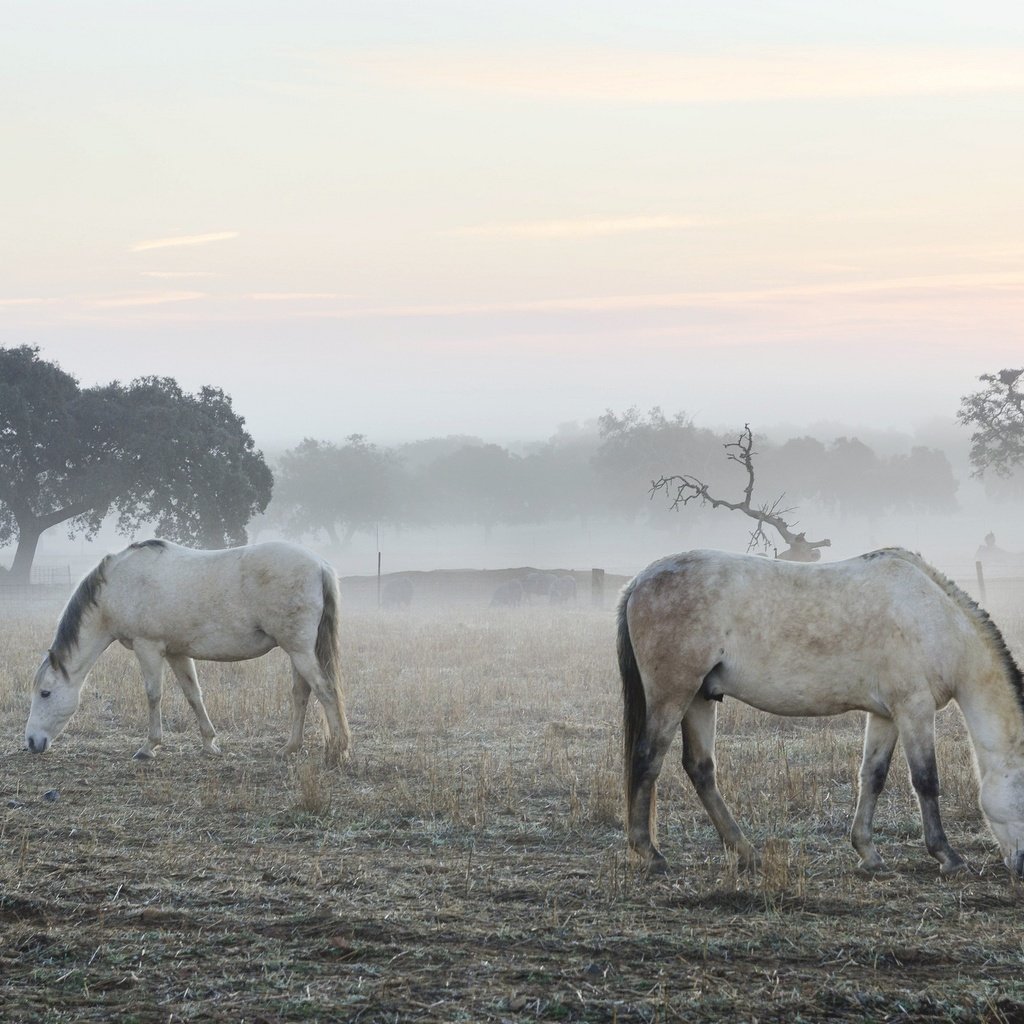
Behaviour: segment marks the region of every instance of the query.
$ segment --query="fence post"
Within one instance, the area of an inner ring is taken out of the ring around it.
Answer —
[[[604,606],[604,592],[605,572],[603,569],[593,568],[591,586],[592,605],[599,608]]]
[[[975,564],[980,597],[980,601],[983,605],[987,603],[985,585],[982,562],[979,559]]]

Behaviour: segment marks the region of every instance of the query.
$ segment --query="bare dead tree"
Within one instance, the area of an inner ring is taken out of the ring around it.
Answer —
[[[741,501],[733,502],[710,495],[707,484],[692,475],[678,475],[664,476],[652,483],[650,490],[651,498],[663,491],[671,501],[671,507],[676,510],[694,501],[717,508],[739,511],[756,521],[757,525],[750,533],[748,551],[760,550],[773,553],[777,559],[806,562],[819,561],[821,548],[832,546],[829,538],[810,543],[804,532],[794,533],[796,522],[791,520],[795,508],[783,506],[784,494],[772,502],[755,507],[753,497],[755,479],[753,437],[750,425],[746,424],[737,441],[724,444],[729,460],[740,463],[746,471],[747,481]],[[766,527],[775,530],[788,547],[780,552],[766,532]]]

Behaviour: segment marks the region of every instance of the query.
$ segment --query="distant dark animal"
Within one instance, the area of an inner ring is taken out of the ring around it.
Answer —
[[[25,742],[33,753],[46,752],[78,708],[85,679],[96,660],[114,640],[133,650],[140,664],[149,705],[149,737],[135,757],[151,759],[162,741],[161,696],[164,661],[169,665],[196,718],[206,754],[220,755],[213,726],[204,705],[193,660],[238,661],[256,658],[279,646],[288,654],[293,669],[291,736],[281,753],[292,753],[300,749],[308,700],[312,691],[322,704],[329,727],[326,755],[328,765],[336,765],[346,753],[350,735],[341,691],[338,621],[338,584],[334,570],[313,553],[290,543],[272,542],[223,550],[191,550],[163,540],[135,543],[119,553],[108,555],[82,580],[63,611],[52,643],[35,676]]]
[[[548,596],[551,604],[563,604],[576,601],[577,593],[577,587],[575,578],[570,576],[557,576],[551,583]]]
[[[996,545],[994,534],[990,532],[985,537],[985,543],[976,550],[975,560],[982,563],[987,568],[1009,570],[1024,567],[1024,553],[1007,551]]]
[[[384,608],[398,608],[403,607],[408,608],[412,603],[414,588],[411,580],[407,577],[398,577],[388,581],[383,590],[381,601]]]
[[[532,596],[549,597],[552,585],[558,578],[555,574],[543,572],[533,572],[528,574],[522,582],[523,592],[528,598]]]
[[[964,860],[949,844],[939,816],[934,713],[953,699],[959,704],[974,748],[981,807],[1009,869],[1024,878],[1024,692],[1021,673],[995,624],[963,591],[910,551],[886,549],[832,564],[802,564],[710,551],[691,551],[654,562],[624,588],[618,611],[618,656],[623,688],[627,834],[630,844],[653,871],[665,871],[666,861],[657,848],[656,783],[670,743],[682,726],[683,766],[724,843],[746,867],[756,862],[755,852],[734,819],[717,786],[714,753],[717,701],[729,696],[772,714],[822,717],[859,709],[867,713],[859,792],[851,835],[863,871],[882,871],[885,865],[872,839],[872,820],[897,741],[901,741],[920,806],[927,848],[946,876],[966,869]]]
[[[520,581],[513,579],[498,586],[495,590],[490,603],[490,607],[518,607],[523,599],[523,587]]]

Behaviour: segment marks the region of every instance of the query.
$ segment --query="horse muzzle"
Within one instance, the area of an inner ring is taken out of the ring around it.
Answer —
[[[50,742],[48,737],[43,737],[37,738],[32,735],[27,735],[27,745],[30,752],[35,753],[43,753],[49,748]]]

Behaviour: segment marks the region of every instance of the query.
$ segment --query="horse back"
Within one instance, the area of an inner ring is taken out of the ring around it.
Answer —
[[[109,570],[104,610],[116,635],[132,638],[140,636],[164,642],[170,651],[213,660],[254,657],[278,645],[284,647],[311,646],[315,641],[324,606],[323,561],[304,549],[281,541],[216,551],[197,551],[169,544],[124,552]]]
[[[679,698],[687,703],[698,691],[708,698],[729,696],[774,713],[789,715],[833,714],[857,708],[885,713],[910,692],[929,687],[938,706],[949,700],[960,657],[956,645],[971,636],[966,620],[933,580],[902,556],[863,557],[840,562],[809,565],[697,550],[661,560],[644,570],[633,582],[626,609],[632,643],[646,686],[683,688]]]

